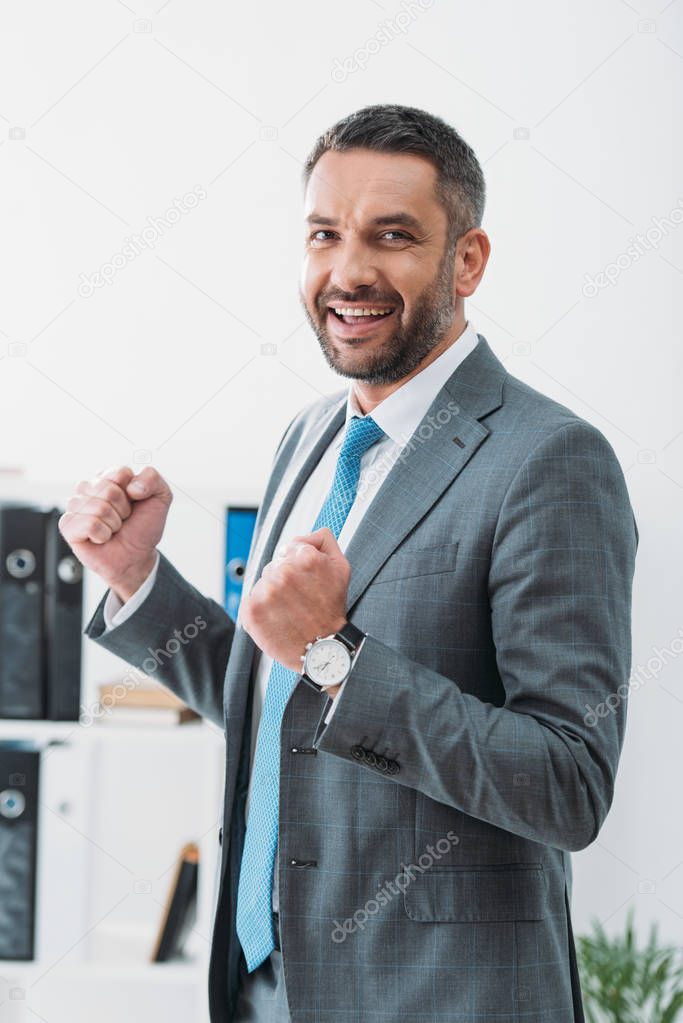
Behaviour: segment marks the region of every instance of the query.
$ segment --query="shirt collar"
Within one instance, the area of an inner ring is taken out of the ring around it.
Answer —
[[[463,332],[439,357],[393,392],[375,407],[371,414],[377,424],[391,440],[402,447],[407,443],[441,389],[460,363],[470,354],[478,342],[478,334],[469,319]],[[355,397],[353,383],[349,386],[346,408],[345,426],[354,415],[362,416]],[[343,440],[343,431],[334,446],[339,447]]]

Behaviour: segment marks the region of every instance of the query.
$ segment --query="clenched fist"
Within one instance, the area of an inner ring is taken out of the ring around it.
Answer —
[[[342,552],[332,531],[325,526],[310,534],[294,537],[274,559],[264,567],[261,577],[254,585],[250,593],[242,598],[238,621],[260,649],[291,670],[299,671],[307,643],[338,631],[346,622],[346,603],[351,571],[350,565]]]
[[[156,556],[155,547],[161,538],[173,495],[168,485],[155,469],[147,466],[136,476],[129,466],[107,469],[92,479],[79,482],[58,523],[60,532],[82,564],[97,573],[124,602],[135,592],[153,568]]]

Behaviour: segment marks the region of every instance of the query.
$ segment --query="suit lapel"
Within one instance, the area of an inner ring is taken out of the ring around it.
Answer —
[[[362,518],[345,551],[352,570],[347,605],[349,612],[387,559],[458,475],[488,436],[491,431],[479,420],[501,405],[503,383],[506,371],[481,334],[479,343],[469,356],[459,365],[436,397],[414,434],[405,446]]]

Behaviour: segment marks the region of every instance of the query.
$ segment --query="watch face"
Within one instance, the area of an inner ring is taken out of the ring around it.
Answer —
[[[349,650],[338,639],[325,639],[316,641],[306,655],[304,666],[304,670],[308,677],[318,684],[324,686],[336,685],[342,682],[350,670],[351,664],[351,656]]]

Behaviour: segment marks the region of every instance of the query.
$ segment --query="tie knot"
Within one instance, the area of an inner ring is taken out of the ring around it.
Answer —
[[[346,432],[340,453],[340,457],[360,459],[366,451],[385,436],[384,432],[370,416],[360,417],[354,416],[348,422]]]

